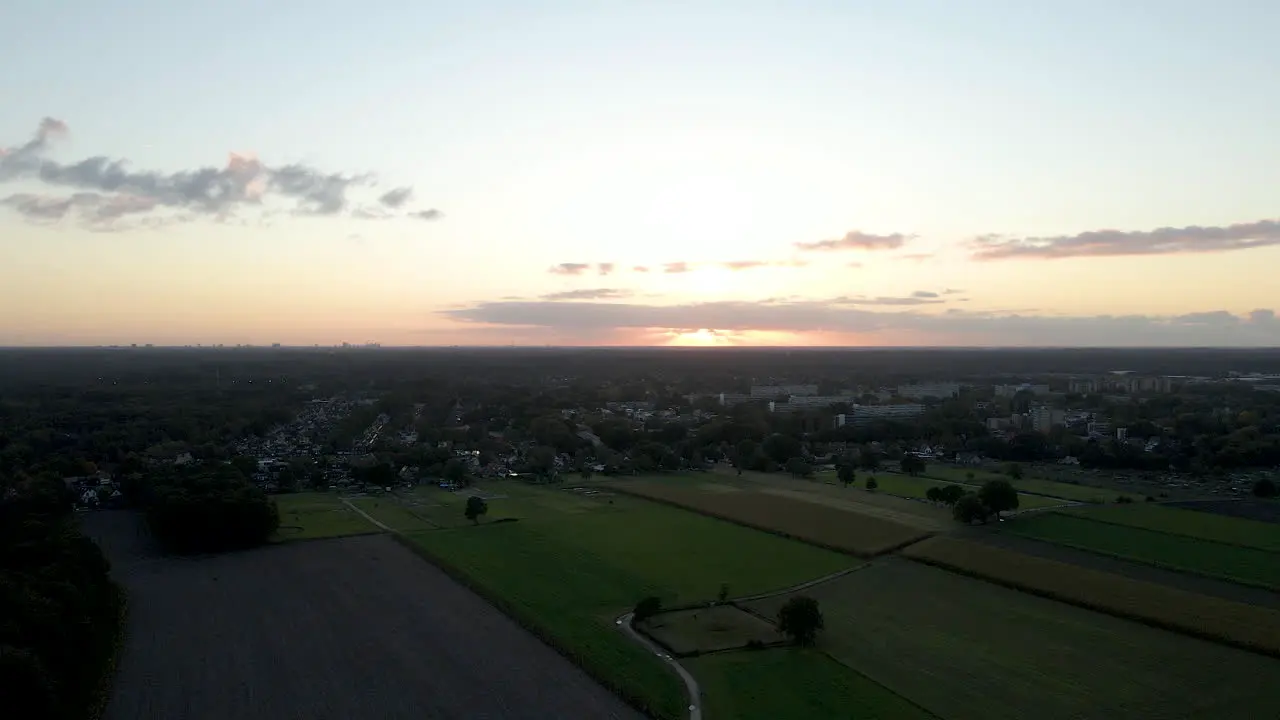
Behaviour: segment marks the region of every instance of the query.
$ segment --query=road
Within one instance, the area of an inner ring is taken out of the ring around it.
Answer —
[[[701,705],[701,691],[696,679],[675,659],[664,650],[636,631],[632,625],[633,613],[627,613],[617,618],[615,622],[620,631],[636,642],[642,645],[672,667],[684,682],[690,702],[688,709],[690,720],[701,720],[702,716]]]

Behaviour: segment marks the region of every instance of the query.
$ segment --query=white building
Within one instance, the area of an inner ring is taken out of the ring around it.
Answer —
[[[1041,433],[1048,433],[1054,425],[1061,425],[1065,423],[1066,415],[1065,411],[1046,406],[1039,406],[1031,409],[1030,414],[1032,429]]]
[[[854,404],[851,413],[839,414],[835,416],[835,427],[863,424],[877,420],[897,420],[919,416],[925,412],[925,406],[917,404],[880,405],[860,405]]]

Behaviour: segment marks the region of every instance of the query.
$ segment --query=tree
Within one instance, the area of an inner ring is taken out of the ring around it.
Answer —
[[[791,458],[801,454],[802,449],[800,440],[794,436],[777,433],[766,438],[763,444],[763,449],[766,455],[777,464],[784,465]]]
[[[868,447],[862,447],[859,458],[861,467],[869,471],[874,471],[879,469],[880,465],[880,457],[875,451]]]
[[[1004,480],[991,480],[984,484],[978,494],[981,502],[995,514],[998,520],[1001,512],[1017,509],[1019,505],[1019,496],[1012,484]]]
[[[468,498],[464,511],[465,518],[478,525],[479,517],[487,513],[488,509],[487,502],[482,498],[476,495],[473,495]]]
[[[901,472],[913,476],[919,475],[925,471],[926,466],[924,460],[916,455],[908,453],[903,456],[899,463]]]
[[[938,493],[940,501],[947,505],[954,506],[957,502],[966,492],[962,486],[954,484],[948,484],[938,489]]]
[[[786,463],[786,468],[787,472],[796,477],[807,477],[812,475],[812,467],[802,458],[797,456],[789,459]]]
[[[941,491],[939,487],[935,486],[930,486],[926,492],[926,498],[928,501],[936,503],[941,502]]]
[[[467,477],[467,470],[466,466],[460,458],[451,458],[445,463],[443,471],[444,478],[452,484],[459,485],[464,485]]]
[[[956,520],[966,524],[971,524],[975,519],[986,525],[989,511],[977,494],[969,492],[962,495],[955,503],[953,507],[953,515]]]
[[[661,611],[661,599],[655,596],[650,596],[644,598],[638,602],[633,611],[633,617],[635,621],[643,621],[657,614]]]
[[[843,486],[847,487],[856,481],[856,473],[853,464],[841,464],[837,470],[837,475],[840,482]]]
[[[1263,498],[1272,498],[1277,496],[1277,487],[1275,482],[1269,478],[1261,478],[1253,485],[1253,493],[1256,497]]]
[[[1004,467],[1004,471],[1007,476],[1014,480],[1019,480],[1023,478],[1023,473],[1021,465],[1017,463],[1010,463]]]
[[[867,490],[872,491],[876,490],[878,487],[878,482],[874,476],[869,476],[865,482],[865,486]]]
[[[718,602],[723,603],[727,601],[729,596],[729,587],[727,583],[722,583],[718,595]]]
[[[787,601],[778,612],[777,625],[778,631],[790,637],[797,645],[812,645],[816,640],[817,632],[824,628],[824,620],[817,601],[809,596],[796,596]]]
[[[971,484],[975,481],[975,475],[973,471],[968,471],[965,473],[966,481]]]

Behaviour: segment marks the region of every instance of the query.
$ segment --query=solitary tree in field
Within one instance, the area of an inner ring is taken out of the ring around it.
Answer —
[[[468,498],[464,511],[464,516],[477,525],[480,516],[486,514],[488,510],[487,502],[483,498],[473,495]]]
[[[797,645],[812,645],[816,640],[818,631],[824,628],[824,620],[817,601],[809,596],[799,596],[789,599],[778,612],[777,627],[778,631],[790,637]]]
[[[874,476],[872,476],[867,478],[865,482],[865,486],[867,490],[872,491],[876,490],[878,487],[878,482]]]
[[[633,617],[635,621],[643,621],[655,615],[661,611],[661,599],[655,596],[649,596],[638,602],[633,611]]]
[[[848,458],[837,468],[837,476],[839,481],[843,486],[847,487],[856,481],[856,472],[853,464]]]
[[[718,602],[723,603],[727,601],[729,596],[729,587],[727,583],[722,583],[718,595]]]
[[[1019,499],[1017,491],[1007,480],[991,480],[984,484],[978,494],[982,503],[994,513],[999,520],[1001,511],[1016,510],[1019,505]]]
[[[903,456],[899,463],[901,472],[913,476],[923,473],[926,467],[924,460],[916,455],[907,453]]]
[[[1013,480],[1019,480],[1023,478],[1023,473],[1021,465],[1014,463],[1010,463],[1005,468],[1005,474]]]
[[[955,503],[953,507],[953,515],[956,520],[969,525],[976,520],[986,525],[989,512],[987,507],[976,493],[964,493]]]

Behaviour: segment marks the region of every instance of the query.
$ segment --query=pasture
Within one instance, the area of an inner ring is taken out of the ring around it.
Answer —
[[[947,720],[970,720],[1040,718],[1048,720],[1112,716],[1124,708],[1147,717],[1273,717],[1280,713],[1280,697],[1266,688],[1280,679],[1280,662],[1250,653],[1183,636],[1017,591],[900,558],[881,558],[867,568],[801,592],[820,601],[827,624],[819,645],[836,659]],[[748,604],[766,616],[776,613],[788,595]]]
[[[870,492],[854,487],[844,487],[836,483],[832,473],[819,473],[816,480],[805,480],[783,475],[751,472],[744,472],[742,476],[725,473],[714,473],[705,480],[695,476],[685,479],[666,481],[685,487],[697,487],[705,491],[746,490],[784,496],[882,518],[927,531],[933,531],[951,528],[955,525],[949,511],[942,506],[878,492]],[[655,477],[650,481],[663,482]]]
[[[380,532],[378,528],[344,505],[335,493],[311,492],[307,493],[281,494],[272,497],[280,516],[280,527],[274,539],[281,541],[326,538]]]
[[[961,485],[964,489],[976,492],[987,479],[1009,479],[1001,475],[990,474],[989,478],[976,480],[974,485],[968,485],[960,472],[960,478],[952,480],[933,478],[931,466],[923,476],[912,476],[896,472],[884,471],[871,472],[863,471],[858,473],[855,485],[857,489],[865,490],[865,483],[868,477],[873,477],[877,480],[878,486],[874,493],[918,500],[926,500],[929,489],[954,484]],[[1036,509],[1063,505],[1065,500],[1020,492],[1019,497],[1019,510]],[[836,476],[834,471],[819,473],[819,478],[823,480],[833,480]],[[1022,482],[1014,482],[1015,487],[1022,490]]]
[[[773,624],[731,605],[716,606],[664,612],[644,621],[635,623],[635,627],[675,654],[680,656],[742,648],[752,641],[768,644],[784,642],[785,638],[777,632]]]
[[[609,483],[619,491],[693,510],[702,514],[804,541],[815,545],[861,556],[872,556],[891,551],[927,536],[927,532],[896,521],[776,494],[748,491],[720,493],[709,493],[690,483],[676,484],[640,480]]]
[[[1135,503],[1093,508],[1072,508],[1066,512],[1096,521],[1111,523],[1227,544],[1232,544],[1280,553],[1280,524],[1260,521],[1211,512],[1205,512],[1163,504]],[[1251,501],[1229,501],[1243,506]]]
[[[590,496],[566,491],[501,484],[493,486],[509,496],[489,504],[520,521],[417,532],[407,536],[425,555],[462,576],[523,623],[543,635],[627,696],[639,698],[663,718],[682,715],[686,702],[678,679],[653,655],[616,630],[613,620],[648,595],[656,595],[667,605],[714,600],[723,582],[737,595],[783,588],[848,567],[852,561],[843,555],[677,509],[626,496]]]
[[[906,548],[902,554],[916,560],[1035,594],[1183,633],[1280,657],[1280,611],[1184,591],[1164,586],[951,537],[934,537]]]
[[[1097,521],[1081,515],[1052,512],[1013,519],[1003,526],[1003,531],[1075,548],[1172,569],[1263,587],[1280,588],[1280,554],[1238,545],[1230,545],[1198,538],[1106,522]]]
[[[1079,502],[1094,503],[1104,503],[1112,500],[1121,493],[1111,489],[1053,481],[1037,477],[1024,477],[1018,480],[1013,480],[1004,474],[986,470],[931,464],[925,469],[924,476],[961,484],[971,484],[979,486],[988,481],[997,479],[1010,481],[1019,491]],[[972,482],[967,478],[971,472],[973,476]]]
[[[704,716],[710,720],[815,720],[821,718],[856,718],[860,720],[929,720],[935,716],[882,686],[842,665],[818,650],[787,648],[707,655],[681,661],[699,679],[704,695]]]
[[[1189,510],[1269,523],[1280,523],[1280,500],[1274,499],[1242,499],[1236,500],[1225,499],[1212,501],[1184,501],[1167,504],[1171,507],[1178,507]]]

